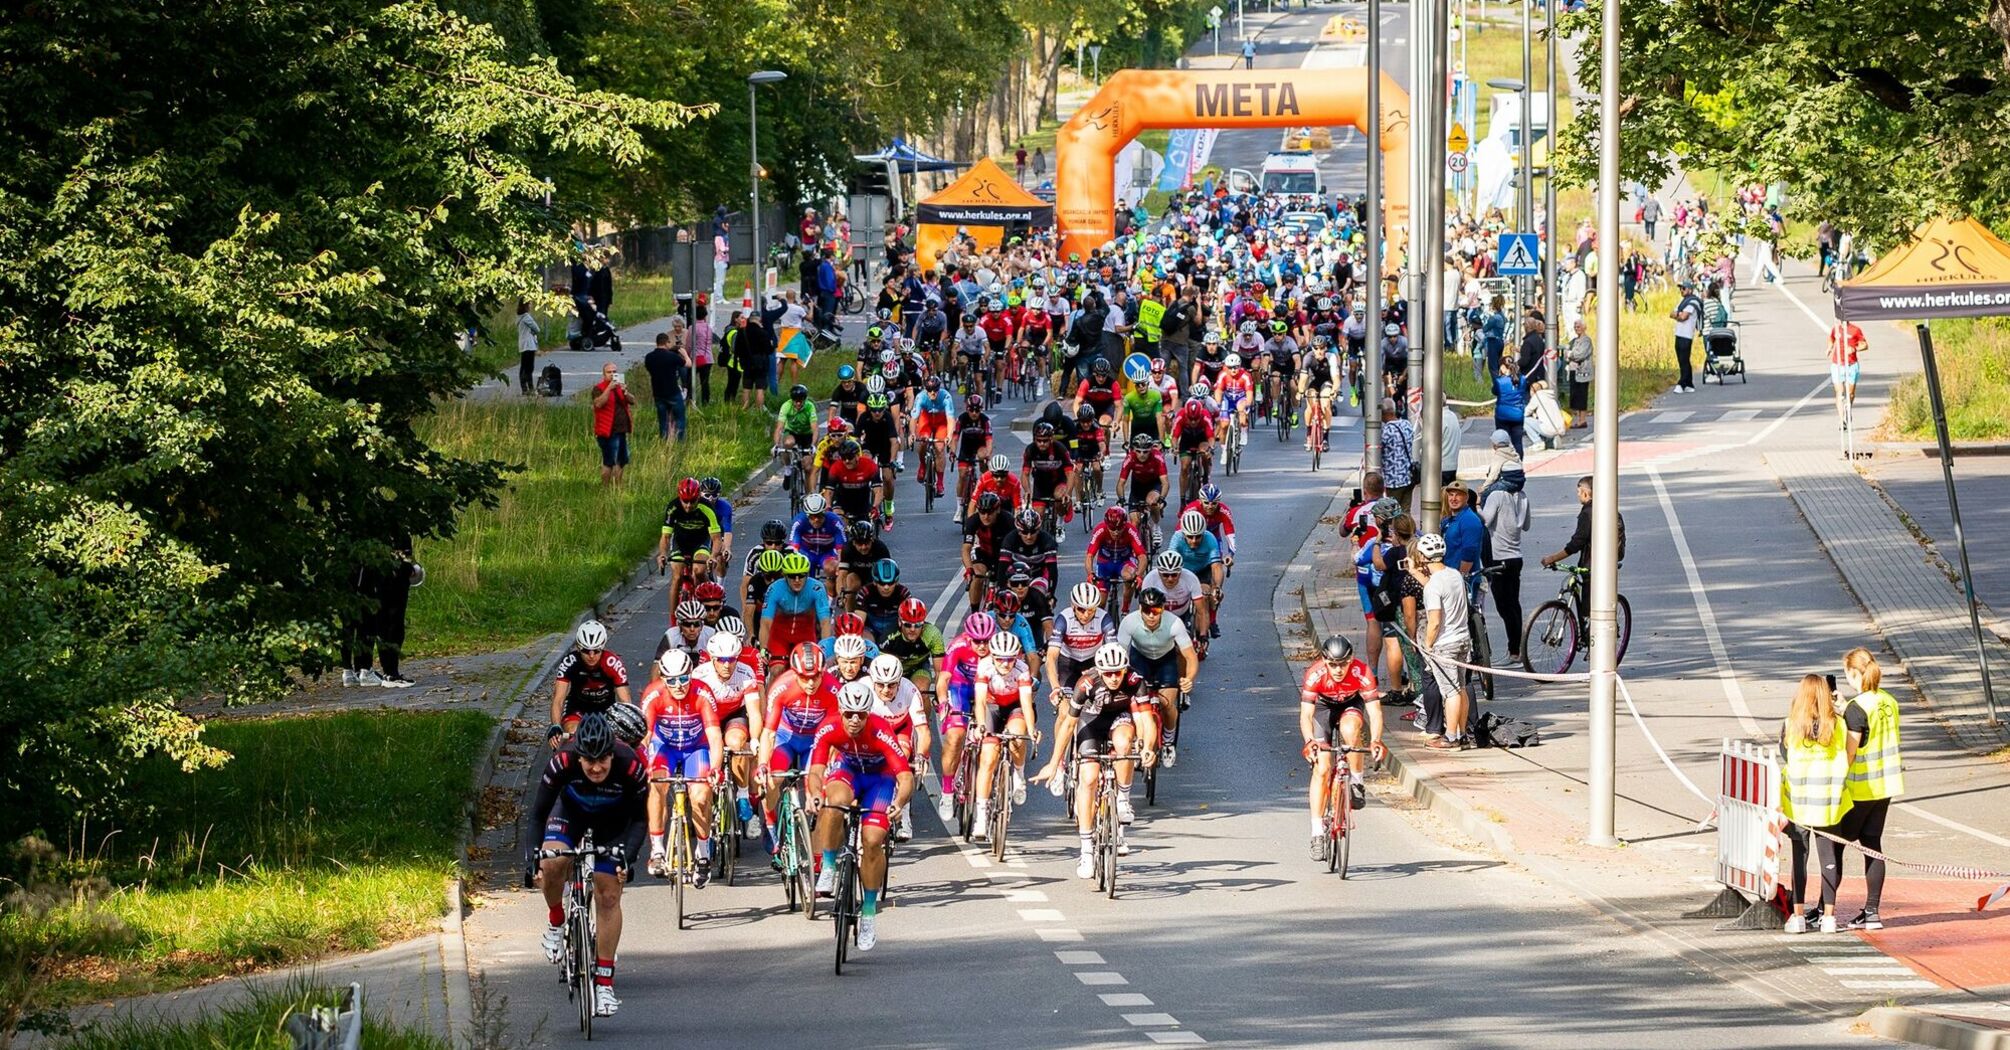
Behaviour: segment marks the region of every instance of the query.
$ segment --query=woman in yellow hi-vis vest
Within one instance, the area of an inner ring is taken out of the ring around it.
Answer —
[[[1853,649],[1843,657],[1847,681],[1857,691],[1843,713],[1854,752],[1844,793],[1852,805],[1838,834],[1870,850],[1882,851],[1881,837],[1892,799],[1903,792],[1900,746],[1900,715],[1896,699],[1881,688],[1881,670],[1875,657],[1866,648]],[[1884,861],[1868,854],[1864,860],[1867,890],[1864,908],[1846,924],[1847,928],[1875,930],[1884,928],[1879,912],[1886,866]]]
[[[1851,805],[1844,791],[1852,755],[1848,735],[1837,714],[1833,693],[1822,676],[1807,674],[1801,681],[1781,731],[1781,812],[1791,822],[1786,830],[1792,850],[1792,913],[1786,922],[1785,933],[1802,933],[1818,922],[1822,933],[1836,932],[1835,903],[1841,875],[1841,844],[1816,835],[1814,845],[1821,863],[1821,907],[1801,911],[1807,873],[1808,837],[1802,829],[1813,829],[1835,835]]]

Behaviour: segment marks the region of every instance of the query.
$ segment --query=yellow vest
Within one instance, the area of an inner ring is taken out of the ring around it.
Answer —
[[[1900,718],[1897,702],[1891,694],[1880,689],[1861,693],[1850,701],[1862,709],[1867,719],[1866,732],[1848,772],[1845,797],[1853,801],[1888,799],[1902,794],[1903,788],[1900,748]]]
[[[1848,755],[1844,744],[1845,727],[1838,724],[1830,745],[1796,739],[1791,731],[1787,734],[1786,747],[1782,769],[1781,810],[1786,818],[1804,827],[1824,828],[1836,825],[1851,806],[1843,790],[1849,773]]]
[[[1165,305],[1155,300],[1148,299],[1140,304],[1138,326],[1149,341],[1156,343],[1160,340],[1161,322],[1166,310]]]

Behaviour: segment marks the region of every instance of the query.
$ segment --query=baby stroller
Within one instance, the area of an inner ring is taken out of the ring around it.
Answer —
[[[1706,356],[1703,365],[1703,378],[1706,383],[1713,375],[1721,385],[1726,382],[1728,376],[1737,375],[1743,384],[1748,382],[1745,365],[1740,350],[1740,322],[1730,321],[1723,325],[1707,328],[1702,332]]]
[[[606,315],[589,298],[575,297],[576,311],[569,320],[567,340],[569,349],[577,352],[605,346],[616,354],[622,350],[618,334]]]

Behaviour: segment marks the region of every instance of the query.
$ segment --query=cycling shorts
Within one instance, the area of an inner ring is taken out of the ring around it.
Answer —
[[[774,747],[770,755],[768,767],[772,773],[781,773],[792,769],[807,769],[813,745],[813,734],[794,732],[785,727],[776,730]]]
[[[896,634],[898,630],[899,619],[897,610],[893,612],[881,613],[869,613],[865,615],[865,622],[868,633],[878,642],[883,642],[886,638]]]
[[[1097,556],[1093,562],[1095,578],[1099,581],[1109,582],[1119,580],[1125,569],[1136,565],[1136,558],[1127,556],[1121,559],[1107,559]]]
[[[1110,744],[1117,727],[1131,725],[1131,712],[1127,707],[1112,705],[1105,708],[1095,716],[1078,721],[1072,741],[1076,754],[1082,759],[1094,759]]]
[[[988,711],[988,731],[992,733],[1005,733],[1010,731],[1010,724],[1013,719],[1021,718],[1022,710],[1015,697],[1013,702],[1007,705],[991,704]],[[1020,732],[1024,732],[1031,728],[1022,725]]]
[[[1829,367],[1832,385],[1846,384],[1854,386],[1859,383],[1861,368],[1860,363],[1841,365],[1831,363]]]
[[[821,573],[826,563],[837,557],[838,553],[834,548],[824,549],[807,547],[798,549],[810,560],[812,575],[817,575]]]
[[[1177,439],[1177,446],[1180,454],[1190,454],[1199,450],[1212,438],[1204,431],[1198,431],[1188,428],[1179,428]]]
[[[936,440],[947,441],[951,434],[950,418],[945,414],[931,413],[922,413],[914,422],[913,431],[916,441]]]
[[[1093,656],[1077,659],[1063,651],[1058,653],[1056,662],[1057,680],[1061,688],[1071,690],[1075,688],[1081,677],[1095,669]]]
[[[605,847],[619,844],[626,838],[628,822],[612,814],[587,814],[577,811],[566,797],[561,796],[548,815],[542,838],[542,842],[557,842],[568,848],[575,847],[590,830],[597,845]],[[601,853],[594,858],[595,873],[611,876],[617,874],[615,858]]]
[[[1161,688],[1176,687],[1180,679],[1181,657],[1178,648],[1168,650],[1164,655],[1156,658],[1147,656],[1136,647],[1130,647],[1131,669],[1150,685]]]
[[[1319,739],[1331,742],[1337,739],[1336,733],[1344,717],[1351,711],[1357,719],[1366,720],[1366,702],[1356,693],[1349,699],[1339,702],[1323,698],[1314,705],[1315,724],[1318,729]]]
[[[777,614],[769,626],[769,645],[767,655],[771,661],[786,662],[794,647],[800,643],[817,641],[817,621],[813,613]]]
[[[673,536],[669,546],[668,559],[672,563],[689,565],[708,563],[711,555],[710,538],[691,538],[680,536]]]
[[[862,812],[862,826],[887,829],[889,825],[887,814],[896,793],[896,778],[885,774],[868,774],[855,772],[841,761],[832,765],[828,772],[827,783],[842,783],[850,788]]]
[[[1249,396],[1239,389],[1223,393],[1222,400],[1222,407],[1223,417],[1236,412],[1241,403]]]
[[[652,741],[647,751],[648,768],[651,776],[682,776],[688,779],[701,780],[708,778],[712,771],[709,747],[702,745],[691,748],[659,747]]]
[[[1364,615],[1364,621],[1373,621],[1377,619],[1375,612],[1375,606],[1372,600],[1368,584],[1357,579],[1357,591],[1359,603]]]

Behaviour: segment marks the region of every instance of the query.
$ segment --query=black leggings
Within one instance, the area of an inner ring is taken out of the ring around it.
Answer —
[[[1821,865],[1821,902],[1825,911],[1834,907],[1841,879],[1841,844],[1813,834],[1799,825],[1788,823],[1785,830],[1792,851],[1792,901],[1795,909],[1799,910],[1805,898],[1810,837],[1814,839],[1814,846]],[[1840,837],[1842,828],[1849,822],[1846,814],[1843,824],[1818,830]],[[1880,869],[1878,883],[1881,889],[1882,873]]]
[[[1890,799],[1855,801],[1834,832],[1839,836],[1871,850],[1882,851],[1882,834],[1890,806]],[[1879,908],[1886,871],[1886,862],[1875,857],[1865,856],[1865,874],[1867,887],[1865,908],[1875,911]],[[1836,869],[1840,879],[1840,864]]]

